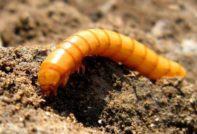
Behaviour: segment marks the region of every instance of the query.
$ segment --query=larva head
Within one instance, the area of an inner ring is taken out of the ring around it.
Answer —
[[[59,85],[60,81],[60,77],[61,77],[59,72],[53,69],[47,68],[45,69],[41,69],[38,74],[38,80],[42,90],[42,92],[44,96],[55,95],[57,94],[57,89]]]

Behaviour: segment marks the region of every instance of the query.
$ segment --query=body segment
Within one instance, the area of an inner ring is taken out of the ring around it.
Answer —
[[[184,68],[175,62],[158,55],[153,51],[148,48],[135,40],[123,35],[112,31],[100,29],[88,29],[90,30],[81,31],[66,39],[58,45],[55,50],[53,50],[43,62],[40,69],[38,76],[39,82],[41,86],[43,93],[47,95],[50,94],[56,94],[57,87],[61,85],[65,85],[68,79],[70,74],[76,70],[79,67],[82,60],[85,56],[93,55],[97,55],[111,58],[113,61],[121,62],[130,68],[134,69],[138,71],[142,74],[154,80],[167,76],[171,77],[176,76],[185,76],[186,72]]]

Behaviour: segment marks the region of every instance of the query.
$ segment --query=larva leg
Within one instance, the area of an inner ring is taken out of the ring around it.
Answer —
[[[64,74],[66,75],[62,77],[60,84],[62,87],[65,87],[68,81],[69,77],[67,77],[71,74],[66,73],[68,74]]]
[[[77,68],[78,69],[74,69],[78,72],[76,73],[80,73],[84,74],[85,72],[85,65],[84,64],[80,64]]]

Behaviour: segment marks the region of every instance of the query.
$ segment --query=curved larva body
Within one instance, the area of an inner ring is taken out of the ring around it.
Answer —
[[[108,57],[116,61],[121,62],[130,68],[134,68],[142,74],[152,79],[158,79],[165,76],[185,76],[186,74],[185,69],[175,62],[174,62],[156,54],[155,52],[149,49],[135,40],[121,34],[107,30],[97,29],[92,29],[88,30],[79,32],[68,38],[59,44],[48,56],[43,62],[40,70],[38,75],[38,79],[41,87],[44,94],[48,95],[49,94],[56,94],[57,87],[61,85],[65,85],[66,84],[70,74],[78,68],[82,60],[85,56],[92,55],[97,55],[101,56]]]

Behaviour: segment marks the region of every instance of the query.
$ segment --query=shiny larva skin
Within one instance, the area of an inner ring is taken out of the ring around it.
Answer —
[[[92,55],[97,55],[111,58],[113,61],[121,62],[130,68],[132,68],[138,71],[142,74],[154,80],[158,79],[165,76],[167,77],[180,76],[185,76],[186,72],[184,68],[175,62],[158,55],[153,51],[149,49],[145,46],[135,40],[121,34],[112,31],[100,29],[91,29],[79,32],[66,39],[57,46],[47,57],[43,62],[40,69],[38,76],[39,83],[41,87],[42,91],[45,95],[56,94],[57,89],[60,85],[64,85],[66,84],[70,74],[75,71],[79,67],[82,60],[85,56]]]

